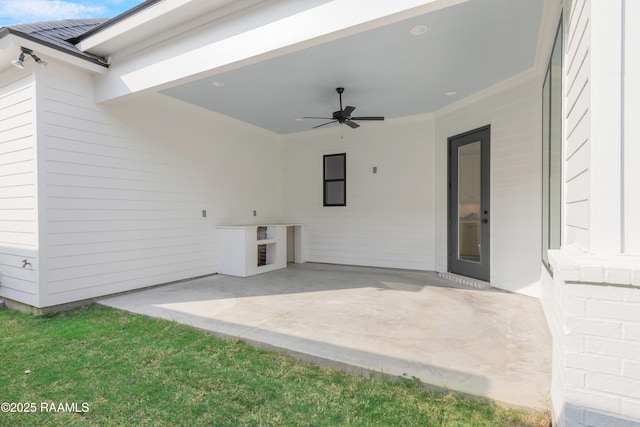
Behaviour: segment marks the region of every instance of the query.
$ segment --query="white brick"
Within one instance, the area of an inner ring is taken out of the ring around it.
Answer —
[[[564,312],[566,316],[573,316],[582,317],[586,315],[586,298],[576,297],[571,297],[566,303],[564,308]]]
[[[581,369],[570,368],[566,368],[564,372],[564,379],[566,387],[579,388],[584,388],[586,383],[585,382],[585,371]]]
[[[629,400],[623,399],[621,402],[620,414],[624,417],[631,420],[635,421],[634,427],[640,425],[640,400]]]
[[[586,306],[586,317],[594,317],[615,320],[628,320],[638,322],[640,322],[640,304],[628,303],[624,303],[606,302],[598,300],[588,300]]]
[[[585,349],[584,342],[584,335],[578,334],[573,334],[569,335],[564,335],[564,347],[567,352],[571,352],[584,353]]]
[[[578,423],[578,425],[583,425],[584,421],[584,414],[585,410],[584,407],[578,407],[571,405],[566,405],[564,411],[564,419],[571,422]]]
[[[622,301],[625,288],[607,285],[605,284],[573,284],[568,286],[568,295],[575,297],[579,297],[591,300],[595,299],[598,300]]]
[[[622,361],[622,375],[625,377],[632,378],[640,381],[640,361]]]
[[[561,265],[553,265],[555,271],[559,271],[559,277],[564,281],[580,281],[580,267],[576,264],[563,264]]]
[[[566,400],[575,405],[579,405],[600,412],[618,413],[621,405],[621,398],[609,396],[605,394],[579,390],[567,390]]]
[[[563,427],[583,427],[586,425],[582,422],[584,421],[579,421],[567,418],[566,416],[564,424],[560,424],[565,426]]]
[[[610,374],[604,374],[598,373],[590,372],[585,375],[585,384],[586,388],[593,390],[600,391],[604,391],[605,378]]]
[[[623,396],[629,398],[636,398],[640,399],[640,380],[631,379],[612,375],[596,373],[586,373],[585,378],[586,388],[598,392],[605,392],[610,395],[614,395]]]
[[[568,353],[566,356],[566,367],[568,368],[581,369],[590,372],[596,372],[617,375],[621,372],[621,361],[618,359],[591,354],[575,353]]]
[[[640,288],[633,287],[635,288],[625,288],[622,293],[623,295],[623,301],[627,302],[640,303]]]
[[[576,283],[571,283],[566,285],[565,290],[565,294],[567,299],[578,298],[592,298],[596,289],[597,289],[597,285],[590,284]]]
[[[604,268],[601,266],[582,266],[580,269],[580,282],[596,283],[600,283],[604,282]]]
[[[640,343],[628,342],[607,339],[596,337],[587,336],[585,339],[585,351],[590,354],[595,355],[599,355],[632,360],[638,360],[640,357]]]
[[[638,427],[638,424],[632,421],[623,418],[618,414],[605,414],[586,410],[584,420],[586,426],[604,426],[627,427]]]
[[[640,342],[640,323],[625,322],[623,329],[624,330],[623,335],[625,341],[631,341]]]
[[[632,275],[632,279],[631,284],[634,286],[640,286],[640,269],[634,269]]]
[[[631,271],[629,268],[617,267],[608,267],[605,271],[605,283],[627,285],[631,283]]]
[[[623,328],[621,322],[614,322],[603,320],[599,320],[580,318],[567,319],[567,326],[571,333],[576,333],[594,336],[614,338],[621,338]]]

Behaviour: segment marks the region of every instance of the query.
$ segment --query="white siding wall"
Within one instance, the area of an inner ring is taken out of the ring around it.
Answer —
[[[640,35],[635,25],[640,17],[640,8],[636,1],[614,0],[577,0],[565,3],[565,73],[564,164],[565,232],[563,249],[549,252],[554,278],[543,271],[544,293],[542,300],[553,341],[552,399],[558,426],[588,426],[599,425],[634,426],[640,423],[640,262],[638,257],[640,236],[635,220],[640,214],[640,199],[636,183],[640,177],[637,166],[638,142],[638,82]]]
[[[438,113],[435,122],[429,117],[392,120],[379,124],[366,124],[356,131],[346,128],[342,140],[338,129],[328,129],[285,136],[283,146],[283,209],[288,221],[308,223],[308,261],[447,271],[447,138],[487,124],[491,124],[491,206],[492,230],[491,281],[494,286],[533,296],[539,296],[540,258],[540,117],[539,88],[533,80],[492,90],[485,96],[477,96],[460,106]],[[347,152],[347,208],[322,207],[322,154]],[[373,166],[378,166],[378,174],[370,173]]]
[[[565,118],[564,128],[565,136],[564,155],[565,163],[564,167],[565,193],[564,197],[565,223],[563,244],[574,245],[584,250],[590,249],[590,196],[591,174],[590,168],[591,156],[591,120],[590,103],[591,99],[590,68],[591,61],[590,50],[591,29],[589,16],[590,0],[575,0],[569,9],[565,11],[565,56],[564,60],[565,78],[565,100],[564,104]]]
[[[430,270],[435,269],[435,175],[436,163],[432,117],[426,116],[385,121],[381,123],[369,122],[354,130],[345,126],[342,131],[338,126],[285,136],[282,153],[283,176],[283,212],[287,221],[307,223],[307,260],[313,262]],[[323,207],[323,154],[347,153],[347,207]],[[377,167],[377,174],[372,173],[372,167]]]
[[[38,298],[37,261],[36,251],[38,243],[36,184],[36,140],[35,85],[33,75],[20,74],[12,70],[0,76],[1,81],[8,82],[0,87],[0,296],[32,305],[37,305]],[[23,259],[28,261],[32,267],[23,269]]]
[[[491,284],[496,287],[533,296],[539,296],[541,222],[540,218],[541,208],[541,153],[540,149],[541,131],[541,90],[536,79],[521,83],[506,83],[436,114],[437,136],[438,199],[438,237],[437,270],[447,271],[447,138],[486,125],[491,125],[491,195],[490,206],[491,242]]]
[[[98,106],[93,101],[93,80],[85,74],[51,64],[47,68],[43,120],[44,135],[41,140],[46,146],[46,187],[43,191],[45,213],[41,224],[46,234],[40,247],[48,262],[45,305],[52,305],[218,272],[218,251],[215,228],[219,224],[269,222],[280,216],[280,140],[276,135],[158,94],[149,95],[110,106]],[[251,216],[254,209],[258,211],[258,217]],[[207,218],[202,217],[202,210],[207,210]]]

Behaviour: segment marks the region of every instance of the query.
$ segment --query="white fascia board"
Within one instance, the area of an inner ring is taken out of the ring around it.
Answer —
[[[192,0],[165,0],[151,6],[120,21],[101,30],[81,41],[75,46],[83,52],[93,52],[105,56],[104,50],[116,39],[124,37],[129,38],[129,34],[147,31],[154,32],[160,32],[164,29],[160,27],[164,24],[171,23],[175,24],[177,18],[190,9],[194,10],[191,14],[196,13],[205,7],[209,10],[217,9],[233,1],[234,0],[207,0],[198,5]]]
[[[210,34],[216,27],[202,28],[190,34],[175,38],[126,58],[118,58],[115,54],[109,72],[97,82],[96,95],[97,102],[110,102],[122,97],[150,90],[159,90],[207,76],[227,71],[307,48],[415,16],[463,3],[469,0],[395,0],[391,2],[374,2],[363,0],[336,0],[251,30],[217,40]]]
[[[177,8],[181,7],[190,2],[190,0],[168,0],[159,3],[132,16],[114,25],[104,29],[85,39],[76,45],[81,51],[90,51],[116,37],[120,36],[129,31],[174,11]]]
[[[37,56],[46,61],[53,59],[81,69],[87,71],[98,74],[105,74],[109,68],[91,62],[60,50],[41,44],[33,40],[21,37],[14,34],[10,34],[2,38],[0,45],[1,50],[14,46],[19,50],[22,47],[32,50]]]

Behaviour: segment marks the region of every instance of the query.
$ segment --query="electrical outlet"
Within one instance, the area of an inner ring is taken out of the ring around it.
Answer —
[[[255,210],[253,210],[253,216],[256,217],[257,215],[257,211]]]
[[[377,170],[378,170],[377,166],[373,166],[375,167],[372,167],[372,172],[373,174],[377,174]]]
[[[202,210],[202,217],[205,218],[207,217],[207,212],[206,210]]]

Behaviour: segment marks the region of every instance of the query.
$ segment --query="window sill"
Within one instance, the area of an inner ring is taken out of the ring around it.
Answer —
[[[573,247],[565,247],[559,250],[549,250],[549,258],[553,273],[558,278],[568,283],[578,283],[600,285],[611,285],[640,287],[640,257],[627,255],[602,255],[587,253]]]

